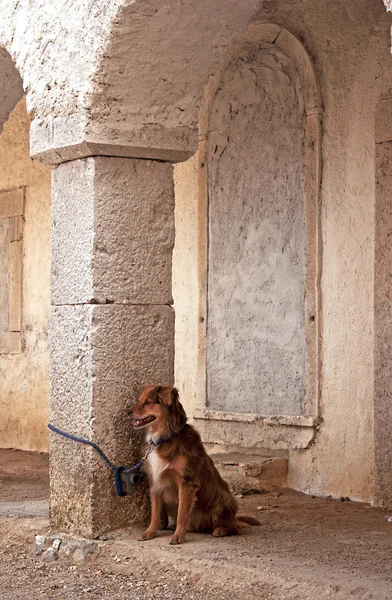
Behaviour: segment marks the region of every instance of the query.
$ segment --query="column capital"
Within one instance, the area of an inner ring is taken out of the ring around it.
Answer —
[[[132,122],[123,124],[122,129],[118,123],[112,123],[107,119],[93,120],[85,113],[80,112],[63,116],[48,116],[43,119],[33,119],[30,130],[30,154],[32,158],[37,159],[46,164],[59,164],[73,160],[90,156],[104,156],[158,160],[173,163],[186,161],[197,151],[197,130],[184,126],[169,128],[154,124],[147,124],[140,127],[132,128]]]

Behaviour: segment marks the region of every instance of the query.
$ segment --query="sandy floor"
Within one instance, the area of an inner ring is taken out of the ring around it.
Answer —
[[[207,535],[190,534],[186,545],[174,547],[169,545],[170,532],[163,532],[153,541],[142,543],[135,541],[139,530],[117,532],[104,541],[99,541],[96,551],[80,566],[63,557],[53,563],[46,563],[32,553],[34,534],[47,532],[50,528],[44,518],[0,517],[0,600],[48,598],[102,598],[106,600],[147,599],[227,600],[231,599],[316,600],[323,599],[392,600],[392,524],[385,519],[390,513],[360,504],[308,497],[289,490],[281,492],[241,498],[241,513],[257,516],[262,522],[262,527],[251,527],[238,537],[217,539]],[[9,464],[5,480],[4,456],[0,451],[0,501],[9,500],[12,489],[26,497],[29,485],[12,484]],[[36,458],[32,487],[38,500],[47,489],[47,467],[43,457]],[[42,476],[42,488],[38,484],[38,471]],[[14,461],[15,472],[21,472]]]

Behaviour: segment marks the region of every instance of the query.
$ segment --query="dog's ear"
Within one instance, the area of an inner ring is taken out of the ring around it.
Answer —
[[[182,405],[179,400],[179,394],[177,388],[169,388],[168,393],[170,403],[168,404],[169,410],[169,424],[170,430],[174,433],[178,431],[187,421],[187,417],[184,409]]]
[[[172,393],[171,393],[174,388],[159,386],[154,387],[154,391],[157,397],[159,403],[164,406],[167,407],[171,406],[173,401],[172,398]]]
[[[142,386],[141,384],[140,391],[140,395],[145,391],[151,387],[152,387],[151,384],[145,383]]]
[[[170,397],[171,403],[172,405],[179,404],[179,393],[177,388],[173,387],[170,391]]]
[[[153,386],[151,387],[151,391],[149,395],[156,403],[163,405],[166,403],[165,400],[165,388],[160,385],[156,385],[158,386]]]
[[[164,388],[161,386],[156,386],[149,384],[145,384],[142,388],[142,390],[139,397],[139,401],[148,399],[151,403],[157,403],[157,404],[161,402],[161,395]]]

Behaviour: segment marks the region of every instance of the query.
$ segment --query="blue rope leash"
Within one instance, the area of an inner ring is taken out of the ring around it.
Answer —
[[[98,445],[91,441],[83,438],[81,438],[63,431],[52,425],[48,423],[48,428],[52,431],[64,437],[74,441],[88,445],[94,448],[109,467],[113,470],[117,467],[113,464],[110,460],[98,446]]]
[[[132,467],[118,466],[114,465],[97,444],[89,440],[68,433],[48,423],[48,428],[52,431],[70,440],[90,446],[96,451],[114,473],[117,494],[120,496],[125,496],[132,492],[134,488],[141,480],[144,473],[143,466],[146,459],[154,448],[170,440],[171,437],[162,437],[148,445],[144,457]],[[173,434],[172,437],[177,435],[182,431],[186,424],[185,421],[178,431]],[[125,492],[123,483],[127,487]]]
[[[86,439],[68,433],[48,423],[48,428],[52,431],[66,438],[76,442],[91,446],[95,450],[106,463],[113,472],[115,477],[116,491],[119,496],[125,496],[133,486],[140,482],[142,475],[142,469],[145,458],[138,462],[133,467],[127,468],[123,466],[118,466],[114,465],[97,444]],[[125,482],[123,481],[122,474],[126,476],[134,473],[138,470],[140,474],[137,478],[137,482],[135,477],[129,482],[125,476]],[[124,491],[123,487],[123,483],[126,483],[127,491]]]

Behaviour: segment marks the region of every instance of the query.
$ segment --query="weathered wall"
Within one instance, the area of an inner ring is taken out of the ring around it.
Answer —
[[[305,125],[304,100],[298,68],[293,59],[273,44],[247,42],[222,74],[219,87],[212,103],[207,157],[209,202],[208,311],[207,336],[207,394],[209,408],[231,412],[243,412],[263,414],[301,414],[305,396],[305,263],[306,251],[305,228]]]
[[[198,340],[199,298],[198,288],[199,282],[197,249],[199,241],[198,203],[198,154],[186,162],[175,165],[174,170],[175,198],[175,244],[173,254],[173,264],[172,279],[175,316],[175,382],[179,390],[181,399],[188,414],[191,418],[196,399],[197,391],[197,369],[199,354]]]
[[[271,5],[271,13],[304,37],[314,59],[320,82],[325,111],[323,139],[322,209],[323,262],[322,285],[322,318],[323,322],[321,388],[321,425],[314,444],[309,450],[291,453],[289,470],[289,484],[310,493],[342,495],[364,500],[372,500],[373,460],[373,267],[374,245],[375,153],[374,125],[376,104],[379,97],[388,93],[392,74],[392,60],[390,56],[390,20],[381,3],[351,0],[343,5],[339,2],[317,3],[299,2],[292,11],[276,2]]]
[[[29,131],[30,119],[27,114],[23,98],[11,113],[0,137],[0,191],[16,187],[25,186],[25,219],[23,230],[22,329],[24,351],[19,354],[0,354],[0,447],[10,447],[38,451],[48,451],[48,436],[46,426],[48,420],[49,398],[49,360],[48,337],[49,305],[49,263],[50,217],[50,168],[30,159],[29,154]]]
[[[260,14],[260,20],[277,22],[301,38],[312,56],[320,85],[324,109],[322,152],[322,317],[321,424],[311,448],[290,453],[289,485],[310,493],[341,495],[363,500],[372,500],[373,460],[373,280],[375,175],[374,110],[379,97],[388,94],[392,75],[392,60],[390,54],[390,19],[382,3],[375,0],[350,0],[344,3],[334,0],[327,5],[319,0],[300,0],[288,3],[282,0],[272,0]],[[177,360],[176,374],[179,380],[182,369]],[[192,294],[199,294],[195,287]],[[186,377],[191,372],[185,369]]]

